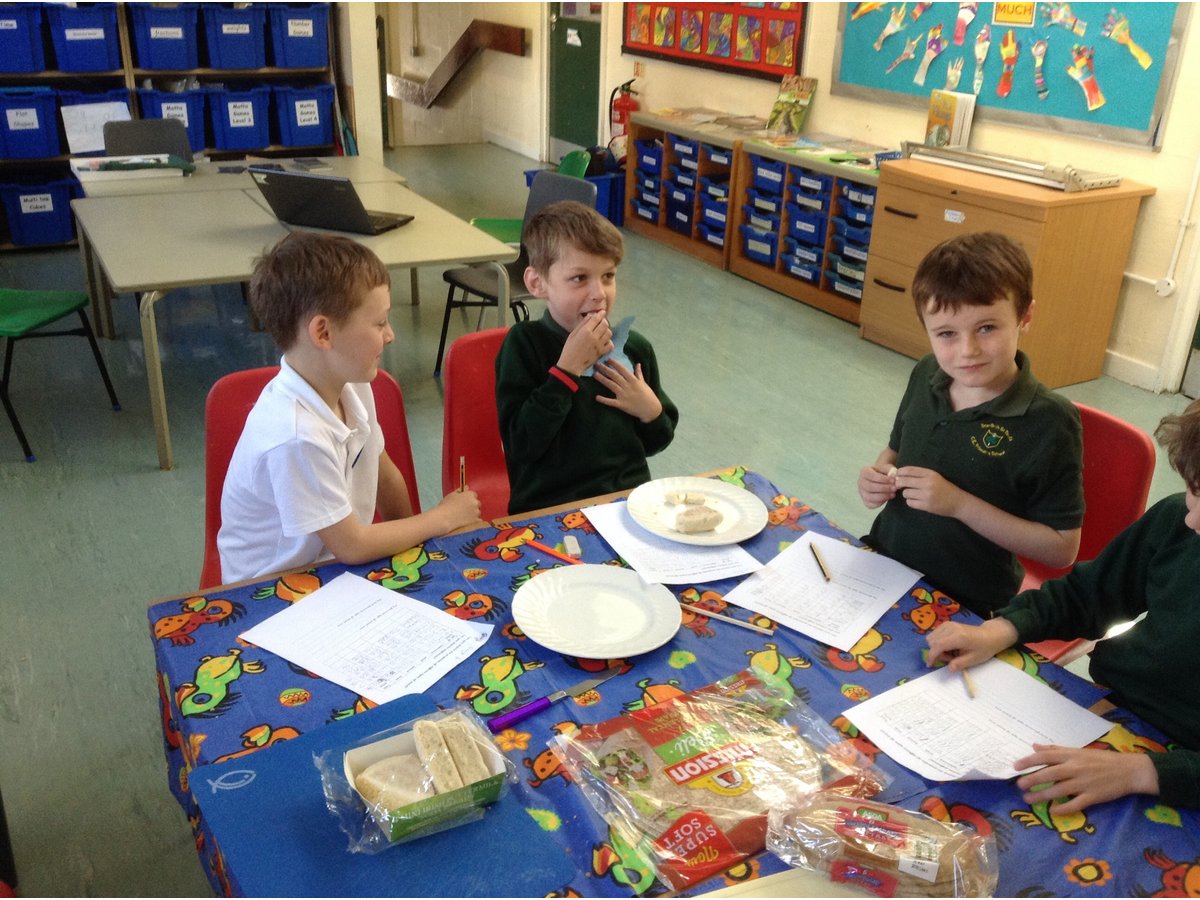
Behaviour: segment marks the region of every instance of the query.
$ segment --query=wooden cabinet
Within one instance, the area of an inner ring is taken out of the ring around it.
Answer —
[[[1040,381],[1052,388],[1097,378],[1101,371],[1141,198],[1154,193],[1154,187],[1126,181],[1117,187],[1071,193],[913,159],[886,162],[881,169],[861,309],[860,332],[863,337],[915,358],[929,352],[929,342],[914,309],[910,288],[915,270],[923,256],[938,243],[957,234],[996,230],[1023,244],[1033,263],[1034,314],[1031,326],[1021,343]]]

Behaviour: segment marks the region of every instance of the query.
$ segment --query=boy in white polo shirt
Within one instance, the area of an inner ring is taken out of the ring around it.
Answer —
[[[395,338],[388,319],[391,305],[389,273],[372,251],[346,238],[296,230],[257,260],[249,291],[252,310],[283,352],[280,373],[265,387],[248,418],[229,465],[222,496],[222,524],[217,540],[224,583],[306,566],[331,557],[345,564],[359,564],[383,557],[479,520],[479,498],[469,489],[448,494],[434,509],[415,516],[404,479],[385,451],[370,384],[377,374],[382,351]],[[377,509],[382,521],[372,523]]]

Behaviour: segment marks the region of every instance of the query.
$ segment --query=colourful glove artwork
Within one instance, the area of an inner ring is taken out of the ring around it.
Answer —
[[[907,2],[903,2],[892,11],[888,22],[881,31],[873,46],[876,51],[880,51],[885,40],[905,27],[905,15],[907,6]]]
[[[978,95],[982,89],[984,78],[984,67],[990,46],[990,28],[989,24],[984,24],[975,39],[974,56],[976,63],[973,82],[973,93]]]
[[[1031,49],[1035,64],[1034,81],[1038,99],[1045,100],[1049,94],[1049,89],[1045,81],[1043,68],[1045,56],[1048,49],[1048,40],[1039,38],[1033,45]]]
[[[1081,45],[1073,45],[1072,50],[1073,64],[1066,69],[1071,78],[1077,82],[1084,91],[1088,112],[1093,111],[1103,106],[1106,101],[1095,76],[1093,62],[1094,48]]]
[[[924,85],[928,69],[933,60],[944,50],[947,44],[941,36],[943,26],[939,24],[929,29],[926,51],[913,81],[918,85]]]
[[[951,91],[955,91],[958,87],[960,81],[964,60],[961,56],[951,61],[947,67],[946,80],[944,90]]]
[[[970,2],[960,2],[956,22],[953,43],[957,46],[961,46],[964,42],[967,29],[976,16],[978,9],[978,3]]]
[[[1086,33],[1087,23],[1079,19],[1073,14],[1069,3],[1062,3],[1054,2],[1042,5],[1043,16],[1045,21],[1049,24],[1059,25],[1078,36],[1082,36]]]
[[[1126,47],[1130,53],[1144,70],[1149,69],[1153,62],[1152,58],[1144,49],[1134,42],[1130,33],[1130,28],[1128,18],[1117,10],[1113,8],[1109,13],[1101,34]]]
[[[902,63],[915,57],[915,51],[923,35],[922,31],[913,38],[906,42],[905,48],[899,56],[895,58],[885,71],[885,74],[889,74]]]
[[[1016,39],[1014,29],[1009,29],[1002,40],[1000,47],[1000,53],[1003,65],[1001,75],[997,85],[996,95],[1003,98],[1008,97],[1012,87],[1013,73],[1020,54],[1020,42]]]

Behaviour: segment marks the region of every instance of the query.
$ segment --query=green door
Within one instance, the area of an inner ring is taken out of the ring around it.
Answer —
[[[551,7],[549,78],[549,125],[551,161],[556,161],[571,150],[598,145],[600,37],[599,3],[555,3]]]

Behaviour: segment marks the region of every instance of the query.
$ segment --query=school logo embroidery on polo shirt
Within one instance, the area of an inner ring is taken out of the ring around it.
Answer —
[[[979,433],[972,435],[970,439],[971,446],[977,451],[985,456],[996,457],[1003,457],[1008,449],[1007,445],[1013,441],[1013,437],[1007,428],[1000,424],[993,422],[984,422],[979,425]]]

